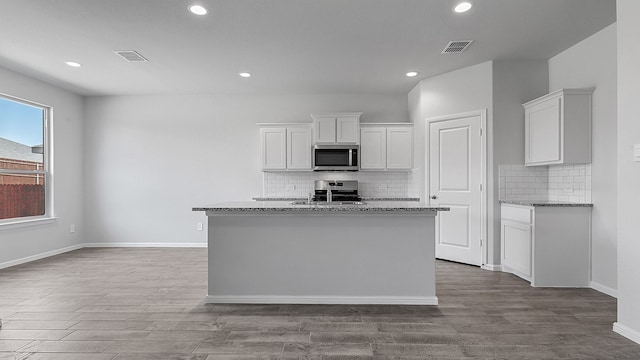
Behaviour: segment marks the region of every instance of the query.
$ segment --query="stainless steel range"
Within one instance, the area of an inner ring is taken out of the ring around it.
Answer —
[[[313,197],[313,201],[320,202],[332,201],[335,202],[357,202],[361,201],[361,197],[358,194],[358,181],[354,180],[316,180],[314,183],[314,187],[315,193]]]

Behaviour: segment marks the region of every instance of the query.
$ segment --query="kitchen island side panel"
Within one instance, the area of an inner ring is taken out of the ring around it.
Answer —
[[[299,215],[260,214],[256,215],[243,215],[209,216],[209,229],[208,248],[209,256],[208,303],[297,303],[436,304],[435,283],[434,216],[421,214],[383,215],[374,214],[344,216],[343,214]]]

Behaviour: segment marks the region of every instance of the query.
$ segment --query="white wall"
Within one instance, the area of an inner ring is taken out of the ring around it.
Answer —
[[[197,221],[206,223],[204,213],[190,211],[192,207],[225,201],[246,200],[262,195],[263,176],[260,170],[260,143],[257,122],[311,122],[310,114],[325,112],[363,112],[362,122],[407,122],[408,116],[405,97],[400,95],[368,95],[332,94],[328,95],[280,95],[276,96],[202,95],[95,97],[87,99],[86,107],[87,119],[85,130],[86,225],[90,230],[89,243],[163,243],[202,244],[206,242],[206,231],[195,231]]]
[[[585,88],[594,87],[592,113],[593,111],[592,134],[592,202],[594,206],[592,213],[592,280],[594,287],[614,294],[617,287],[617,248],[616,244],[617,218],[616,153],[617,129],[616,24],[613,24],[552,58],[549,61],[549,91],[565,88]]]
[[[636,17],[640,10],[640,3],[636,0],[617,0],[617,21],[618,109],[618,156],[617,160],[618,238],[618,321],[614,326],[615,330],[640,343],[640,312],[638,308],[640,301],[640,232],[640,224],[638,212],[638,202],[640,198],[640,163],[633,161],[633,144],[640,144],[640,102],[638,96],[640,92],[640,72],[637,67],[640,62],[640,49],[637,45],[638,34],[640,34],[640,23]]]
[[[76,245],[82,243],[85,232],[83,226],[83,211],[82,147],[83,105],[81,97],[43,82],[0,68],[0,92],[53,107],[53,118],[52,123],[54,151],[54,215],[59,218],[52,224],[7,229],[0,228],[0,267],[11,265],[24,259]],[[76,224],[76,232],[72,234],[68,231],[70,224]]]

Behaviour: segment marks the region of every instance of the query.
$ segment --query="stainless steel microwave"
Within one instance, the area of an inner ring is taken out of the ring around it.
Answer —
[[[359,145],[315,145],[313,151],[313,167],[314,171],[359,171]]]

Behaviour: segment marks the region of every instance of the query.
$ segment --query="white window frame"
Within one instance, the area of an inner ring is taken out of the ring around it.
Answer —
[[[0,174],[41,174],[45,180],[45,211],[44,215],[22,217],[3,219],[0,220],[0,230],[36,225],[53,222],[55,220],[54,213],[54,200],[53,191],[54,187],[53,164],[53,155],[52,126],[53,110],[51,106],[20,98],[11,95],[0,93],[0,97],[6,100],[12,101],[43,109],[43,169],[39,170],[14,170],[0,169]]]

